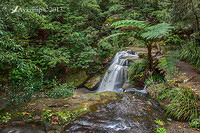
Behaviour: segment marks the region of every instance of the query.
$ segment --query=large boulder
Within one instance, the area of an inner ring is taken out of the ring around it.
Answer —
[[[67,83],[68,82],[73,82],[73,84],[75,87],[79,87],[80,86],[84,83],[85,83],[86,79],[87,81],[88,76],[85,71],[81,71],[77,73],[69,76],[66,78]]]
[[[97,88],[101,81],[101,77],[100,76],[96,76],[91,78],[83,85],[86,87],[90,90],[93,90]]]

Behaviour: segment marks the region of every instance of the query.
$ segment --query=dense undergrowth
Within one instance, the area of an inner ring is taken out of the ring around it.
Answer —
[[[179,80],[172,78],[172,77],[176,75],[176,70],[174,65],[172,61],[171,63],[168,63],[168,67],[166,68],[161,65],[158,64],[159,68],[160,73],[161,72],[165,75],[164,78],[157,79],[153,78],[157,75],[148,78],[147,80],[146,78],[146,83],[149,84],[149,89],[150,95],[156,99],[158,101],[159,101],[164,108],[166,112],[166,115],[170,116],[175,119],[177,120],[190,122],[190,126],[194,128],[199,129],[200,128],[198,123],[200,116],[200,98],[196,91],[189,87],[180,87],[178,84]],[[173,68],[174,69],[169,69],[169,68]],[[170,60],[166,61],[170,62]],[[163,72],[161,71],[166,70]]]
[[[184,44],[182,48],[178,51],[177,52],[177,57],[180,58],[180,59],[192,64],[197,68],[200,69],[200,46],[194,42],[188,42],[188,44]]]
[[[166,115],[170,116],[171,117],[176,120],[185,121],[186,121],[190,122],[190,126],[194,128],[199,129],[199,122],[198,124],[200,113],[200,107],[199,109],[200,104],[199,97],[191,88],[183,87],[177,87],[172,84],[169,87],[169,82],[156,84],[153,81],[152,84],[149,86],[150,90],[150,94],[158,101],[159,101],[166,111]]]
[[[161,105],[165,110],[166,111],[166,115],[171,117],[176,120],[185,121],[187,121],[191,124],[189,124],[192,128],[199,129],[200,108],[200,98],[196,91],[189,87],[180,87],[179,84],[180,83],[179,79],[173,77],[178,74],[178,72],[175,63],[177,60],[174,56],[170,55],[158,59],[154,58],[153,65],[154,71],[152,71],[152,75],[147,78],[146,77],[145,84],[148,84],[147,91],[150,93],[151,97],[155,98]],[[135,84],[139,82],[134,82],[140,80],[141,80],[145,72],[145,70],[146,62],[144,58],[143,62],[135,62],[130,65],[129,71],[130,81]]]

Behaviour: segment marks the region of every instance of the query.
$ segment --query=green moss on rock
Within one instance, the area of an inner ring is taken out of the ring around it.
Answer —
[[[76,88],[77,87],[81,85],[87,80],[88,76],[85,71],[81,71],[77,73],[69,76],[66,78],[67,83],[68,82],[73,82],[73,84]]]
[[[54,125],[61,126],[65,123],[69,122],[75,119],[75,118],[88,112],[95,109],[96,105],[105,104],[112,100],[116,100],[119,99],[118,94],[117,94],[113,92],[100,92],[96,93],[91,93],[79,95],[63,99],[49,99],[45,98],[37,99],[33,100],[28,103],[24,104],[18,106],[8,107],[2,110],[0,110],[0,115],[2,119],[0,123],[5,123],[3,124],[14,122],[41,122],[50,125]]]
[[[100,84],[101,78],[100,76],[96,76],[94,77],[93,77],[87,81],[84,85],[86,87],[90,90],[93,90],[94,89]]]

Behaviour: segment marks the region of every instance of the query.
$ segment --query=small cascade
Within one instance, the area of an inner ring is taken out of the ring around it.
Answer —
[[[124,82],[128,80],[127,70],[128,68],[128,59],[136,59],[138,58],[138,54],[133,52],[129,50],[127,51],[121,51],[116,54],[112,62],[112,63],[106,72],[104,76],[98,89],[98,92],[108,91],[121,92],[122,90],[122,88],[121,88]]]

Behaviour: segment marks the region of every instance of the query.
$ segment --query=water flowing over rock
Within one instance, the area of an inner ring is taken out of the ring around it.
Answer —
[[[119,92],[122,91],[122,86],[125,81],[127,81],[128,77],[127,73],[128,63],[128,59],[136,59],[138,58],[138,54],[133,52],[129,50],[127,51],[121,51],[116,54],[113,60],[111,65],[106,72],[98,89],[98,92],[109,91]]]
[[[124,94],[120,94],[121,99],[113,101],[106,105],[102,105],[97,107],[95,111],[89,113],[73,122],[66,124],[65,128],[63,133],[81,133],[85,132],[92,133],[150,133],[154,132],[154,128],[157,127],[156,122],[155,124],[154,120],[159,119],[165,121],[166,119],[162,110],[154,101],[141,96],[126,93]]]

